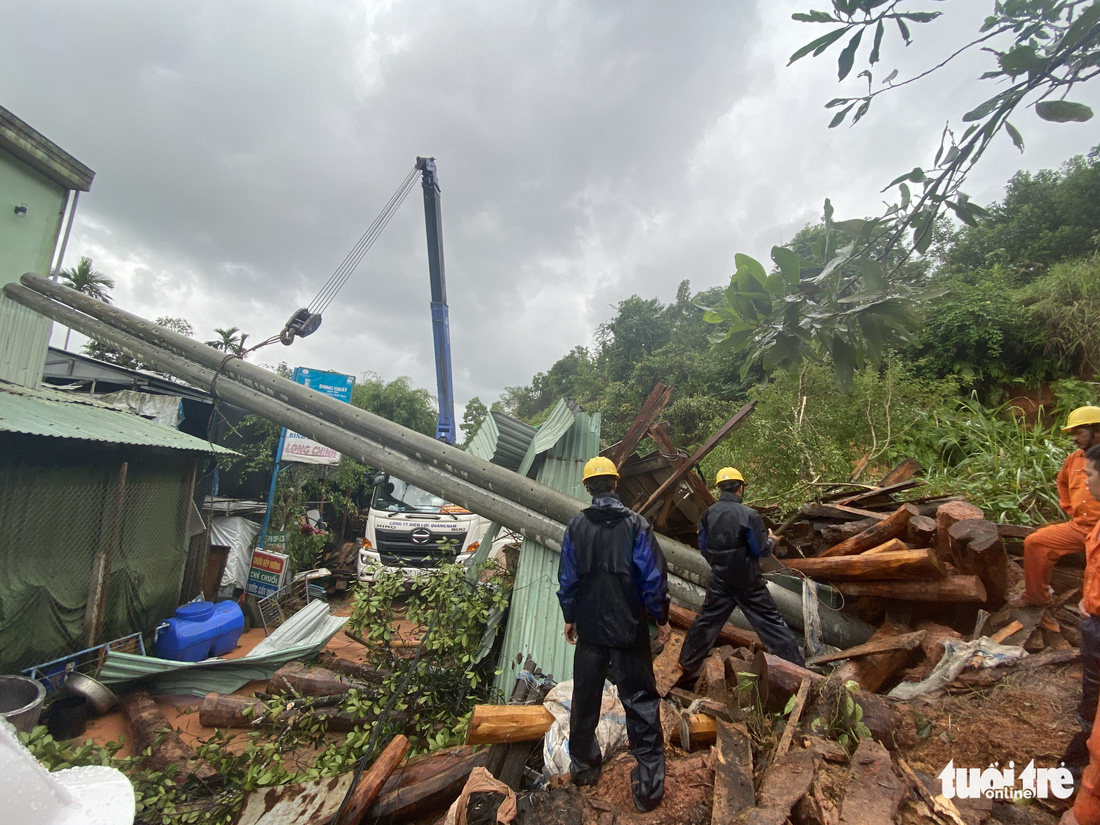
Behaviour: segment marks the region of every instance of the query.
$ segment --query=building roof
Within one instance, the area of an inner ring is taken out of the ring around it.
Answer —
[[[0,106],[0,149],[4,149],[49,179],[69,190],[90,191],[95,172],[77,160],[6,109]]]
[[[84,387],[90,384],[101,388],[101,392],[117,389],[130,389],[146,393],[170,395],[213,404],[215,398],[207,391],[142,371],[120,366],[83,355],[59,349],[51,346],[48,350],[44,370],[43,381],[55,386],[69,388]]]
[[[0,380],[0,432],[117,444],[127,444],[193,452],[229,454],[233,451],[128,413],[119,411],[88,398],[46,389],[31,389]]]

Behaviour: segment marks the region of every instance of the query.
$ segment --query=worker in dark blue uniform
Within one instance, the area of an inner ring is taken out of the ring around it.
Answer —
[[[720,491],[720,499],[703,514],[698,529],[698,548],[711,567],[712,575],[704,605],[685,637],[679,660],[685,679],[695,676],[735,607],[739,607],[769,652],[801,666],[805,664],[794,636],[767,590],[758,562],[760,558],[771,553],[774,541],[770,538],[759,513],[741,503],[746,480],[736,468],[726,467],[718,471],[716,483]]]
[[[565,531],[559,569],[559,599],[565,622],[564,633],[568,643],[576,645],[569,739],[572,781],[580,786],[597,783],[603,760],[595,735],[600,715],[604,680],[610,675],[625,709],[630,750],[637,762],[631,773],[633,797],[638,810],[653,810],[664,797],[664,749],[647,616],[657,623],[659,644],[669,641],[666,563],[647,521],[624,505],[615,492],[619,476],[613,461],[598,456],[585,464],[583,482],[593,498],[591,506],[572,518]]]

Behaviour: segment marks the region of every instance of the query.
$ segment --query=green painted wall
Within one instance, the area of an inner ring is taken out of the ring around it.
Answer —
[[[58,237],[66,191],[4,150],[0,150],[0,285],[16,281],[27,271],[48,275]],[[51,326],[48,320],[10,301],[0,293],[0,379],[27,386],[37,386],[42,373]],[[25,215],[16,215],[15,208],[22,205],[28,207]]]

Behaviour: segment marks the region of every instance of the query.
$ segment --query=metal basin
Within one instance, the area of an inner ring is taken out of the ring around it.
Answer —
[[[96,715],[102,715],[113,709],[118,703],[118,697],[107,687],[93,678],[77,671],[72,671],[66,677],[64,683],[65,688],[68,693],[86,698],[91,709]]]
[[[38,722],[46,693],[45,688],[39,681],[23,676],[0,676],[0,715],[8,721],[20,732],[30,732]]]

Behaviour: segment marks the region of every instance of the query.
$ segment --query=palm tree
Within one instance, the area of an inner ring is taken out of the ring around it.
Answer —
[[[206,345],[218,350],[240,357],[244,357],[245,349],[245,343],[248,333],[241,333],[238,327],[234,326],[227,329],[221,328],[215,328],[215,332],[220,338],[206,341]]]
[[[81,258],[77,266],[61,271],[60,275],[63,285],[67,286],[93,298],[111,304],[111,298],[106,289],[115,289],[115,281],[92,268],[92,260],[86,256]]]
[[[86,256],[82,256],[77,266],[60,272],[61,284],[91,297],[109,304],[112,300],[106,289],[115,289],[115,282],[110,278],[100,273],[92,268],[92,260]],[[71,328],[66,333],[64,348],[68,349]]]

